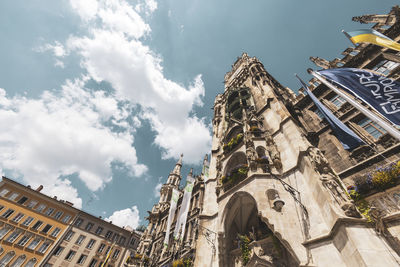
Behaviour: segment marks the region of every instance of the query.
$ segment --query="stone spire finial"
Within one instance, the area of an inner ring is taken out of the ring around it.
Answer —
[[[319,57],[310,57],[309,59],[316,65],[322,68],[327,69],[331,67],[330,63],[329,61]]]
[[[191,176],[192,178],[193,174],[193,168],[191,168],[188,176]]]
[[[180,175],[181,173],[182,162],[183,158],[183,154],[181,154],[180,157],[173,170],[171,173],[172,174]]]

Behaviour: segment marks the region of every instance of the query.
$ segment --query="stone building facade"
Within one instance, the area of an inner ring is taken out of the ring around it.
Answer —
[[[196,243],[198,232],[198,217],[201,212],[204,194],[204,181],[202,176],[194,176],[195,180],[191,196],[186,226],[186,230],[182,241],[175,241],[173,235],[175,228],[178,214],[182,204],[183,194],[183,188],[179,188],[182,179],[181,172],[183,154],[181,157],[168,177],[167,182],[162,185],[160,192],[160,198],[158,203],[154,205],[147,218],[149,223],[143,234],[136,254],[126,266],[169,266],[175,263],[186,261],[194,262],[196,253]],[[169,210],[173,189],[178,189],[180,193],[175,214],[173,218],[170,233],[169,243],[166,248],[163,244],[166,233]],[[204,164],[208,163],[207,154],[204,160]],[[192,176],[192,169],[189,175]]]
[[[301,89],[298,95],[282,85],[267,72],[259,60],[244,53],[232,66],[231,70],[225,76],[225,91],[217,96],[214,103],[213,134],[209,174],[209,179],[198,178],[199,191],[202,195],[196,220],[188,235],[196,238],[190,242],[195,266],[400,266],[400,184],[398,180],[374,182],[377,167],[381,167],[383,171],[395,169],[397,164],[400,174],[400,143],[325,86],[314,79],[310,80],[310,89],[335,115],[365,141],[367,145],[348,151],[344,149],[310,99]],[[180,160],[161,190],[160,201],[149,214],[149,225],[139,245],[140,259],[132,265],[151,266],[163,266],[182,256],[180,244],[170,246],[167,254],[163,254],[161,244],[164,239],[165,223],[168,213],[171,188],[179,186]],[[345,50],[342,57],[330,61],[315,57],[310,58],[319,68],[353,67],[372,70],[396,80],[400,78],[400,57],[397,52],[373,45],[363,44]],[[397,5],[387,15],[369,15],[352,18],[355,22],[374,23],[373,28],[400,42],[400,14]],[[168,260],[163,261],[161,255],[167,255]]]
[[[80,266],[101,267],[109,254],[109,259],[105,266],[122,267],[128,257],[135,254],[140,238],[140,234],[131,229],[119,227],[73,207],[72,203],[59,199],[55,195],[53,198],[41,193],[43,186],[39,186],[35,191],[29,186],[25,186],[3,176],[0,185],[0,266],[25,267],[31,267],[42,266],[46,267],[57,266]]]
[[[71,266],[106,267],[114,267],[123,266],[127,259],[129,257],[135,253],[140,239],[140,234],[129,228],[125,229],[112,224],[112,222],[108,222],[80,210],[75,219],[61,239],[51,252],[47,256],[42,266],[47,267],[57,266],[64,267]]]

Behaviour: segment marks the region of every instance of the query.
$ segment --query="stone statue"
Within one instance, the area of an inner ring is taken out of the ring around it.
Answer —
[[[271,160],[273,163],[276,169],[282,169],[282,165],[281,160],[280,153],[277,148],[277,147],[272,138],[270,135],[271,134],[266,133],[265,138],[267,146],[267,149],[270,155]]]
[[[315,170],[321,173],[326,166],[330,171],[329,163],[325,156],[323,154],[318,148],[314,147],[310,147],[308,150],[309,157],[310,157],[312,162],[313,162]]]
[[[380,235],[386,235],[385,232],[385,226],[383,220],[383,219],[386,215],[386,212],[380,209],[375,206],[371,206],[369,213],[369,214],[373,219],[375,222],[375,228],[376,232]]]
[[[217,158],[216,163],[217,177],[217,181],[219,181],[222,175],[222,159],[221,161],[222,155],[218,155]]]
[[[343,205],[341,205],[342,210],[344,211],[345,215],[349,217],[360,218],[361,216],[356,207],[353,200],[345,202]]]
[[[324,187],[327,188],[338,204],[341,204],[347,201],[348,201],[347,195],[337,181],[335,175],[331,173],[328,167],[324,167],[321,174],[320,179],[321,180]]]
[[[257,155],[256,151],[254,147],[251,146],[246,148],[246,154],[249,165],[252,170],[256,169],[257,168],[256,163],[256,159]]]

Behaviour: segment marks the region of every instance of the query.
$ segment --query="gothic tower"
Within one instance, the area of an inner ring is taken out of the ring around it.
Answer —
[[[304,131],[296,122],[294,113],[290,108],[295,99],[293,92],[284,87],[267,72],[257,58],[251,58],[245,53],[232,65],[232,70],[225,75],[225,92],[216,97],[214,108],[212,149],[209,177],[205,183],[203,208],[199,217],[200,223],[198,240],[196,246],[195,266],[373,266],[395,266],[398,259],[385,241],[370,228],[349,199],[341,182],[320,150],[310,144],[304,135]]]

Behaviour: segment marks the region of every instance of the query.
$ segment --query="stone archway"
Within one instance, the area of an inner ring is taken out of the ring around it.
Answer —
[[[242,266],[296,266],[297,263],[269,228],[263,221],[259,212],[256,200],[249,193],[241,191],[234,194],[228,202],[223,213],[223,227],[224,233],[223,240],[220,240],[220,249],[219,266],[233,266],[237,267]],[[245,242],[250,251],[246,257],[242,246]]]

